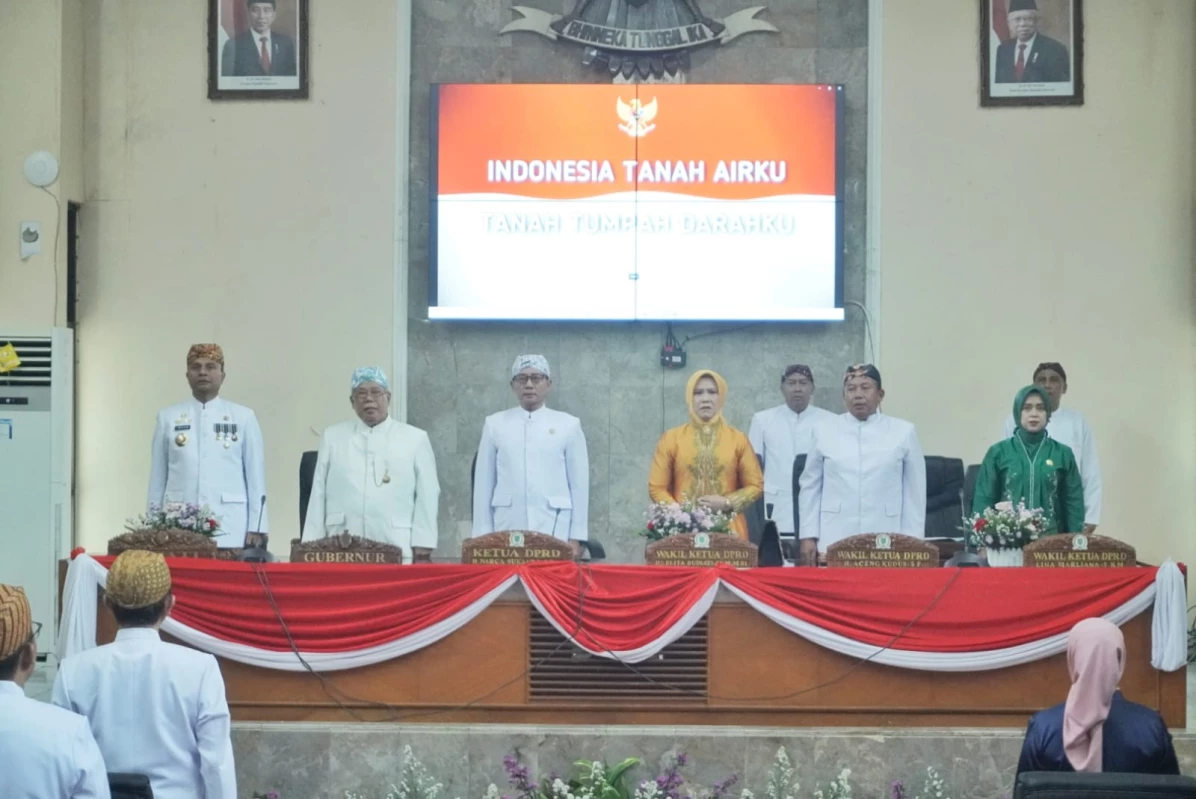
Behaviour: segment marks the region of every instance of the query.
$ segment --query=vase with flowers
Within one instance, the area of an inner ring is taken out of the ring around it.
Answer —
[[[980,513],[964,518],[964,528],[967,546],[973,549],[985,549],[989,566],[998,567],[1021,567],[1024,562],[1023,548],[1043,535],[1046,529],[1046,524],[1042,509],[1027,508],[1023,501],[1015,505],[1009,501],[999,502]]]

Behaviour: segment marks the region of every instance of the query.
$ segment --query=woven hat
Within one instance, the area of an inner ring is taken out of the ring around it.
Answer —
[[[131,610],[152,606],[164,599],[171,590],[172,583],[169,569],[162,554],[147,551],[129,550],[118,556],[109,568],[106,591],[109,601],[118,607]]]
[[[32,634],[32,623],[30,606],[24,590],[18,587],[0,584],[0,660],[7,659],[28,642]]]
[[[194,344],[189,350],[187,356],[187,364],[189,365],[193,362],[200,359],[206,359],[218,362],[223,366],[225,362],[222,348],[218,344],[210,343]]]

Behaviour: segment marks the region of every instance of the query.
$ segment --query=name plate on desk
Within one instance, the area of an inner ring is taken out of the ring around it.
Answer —
[[[573,560],[570,545],[554,537],[534,532],[516,531],[503,531],[468,539],[462,544],[462,562],[466,564],[492,565],[505,564],[520,564],[529,562]]]
[[[646,561],[648,565],[686,566],[693,567],[712,567],[724,564],[739,568],[755,568],[758,561],[758,549],[756,545],[732,535],[723,533],[695,533],[674,535],[649,544],[646,549]]]
[[[855,535],[845,538],[827,548],[827,567],[856,568],[937,568],[940,564],[940,553],[936,545],[919,538],[898,534],[883,533]]]
[[[290,562],[296,563],[394,564],[401,564],[403,560],[402,548],[386,543],[343,533],[339,535],[313,541],[292,540]]]
[[[141,550],[157,552],[166,557],[180,557],[213,559],[218,557],[217,540],[189,530],[177,529],[173,530],[142,530],[129,532],[113,538],[108,543],[108,555],[118,555],[129,550]]]
[[[1128,544],[1107,536],[1078,534],[1060,534],[1046,537],[1027,545],[1024,549],[1024,566],[1029,567],[1081,568],[1104,567],[1111,568],[1136,566],[1136,550]]]

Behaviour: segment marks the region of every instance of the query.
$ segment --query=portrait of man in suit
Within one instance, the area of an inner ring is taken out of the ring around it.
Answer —
[[[1071,61],[1067,45],[1040,32],[1041,15],[1036,0],[1009,0],[1007,22],[1010,37],[999,44],[996,57],[995,83],[1055,83],[1066,82],[1071,79]]]
[[[297,60],[295,40],[291,36],[273,29],[278,13],[277,0],[245,0],[247,13],[248,29],[225,42],[221,55],[221,75],[225,77],[269,76],[297,76]]]

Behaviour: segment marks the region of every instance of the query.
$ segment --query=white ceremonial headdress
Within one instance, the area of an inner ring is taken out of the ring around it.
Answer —
[[[353,374],[351,380],[351,391],[357,389],[362,383],[369,382],[375,383],[388,392],[390,388],[388,379],[383,371],[380,367],[373,366],[357,368]]]
[[[515,358],[511,368],[511,377],[513,378],[526,368],[532,368],[543,374],[547,377],[551,378],[550,368],[547,360],[543,355],[537,354],[521,354]]]

